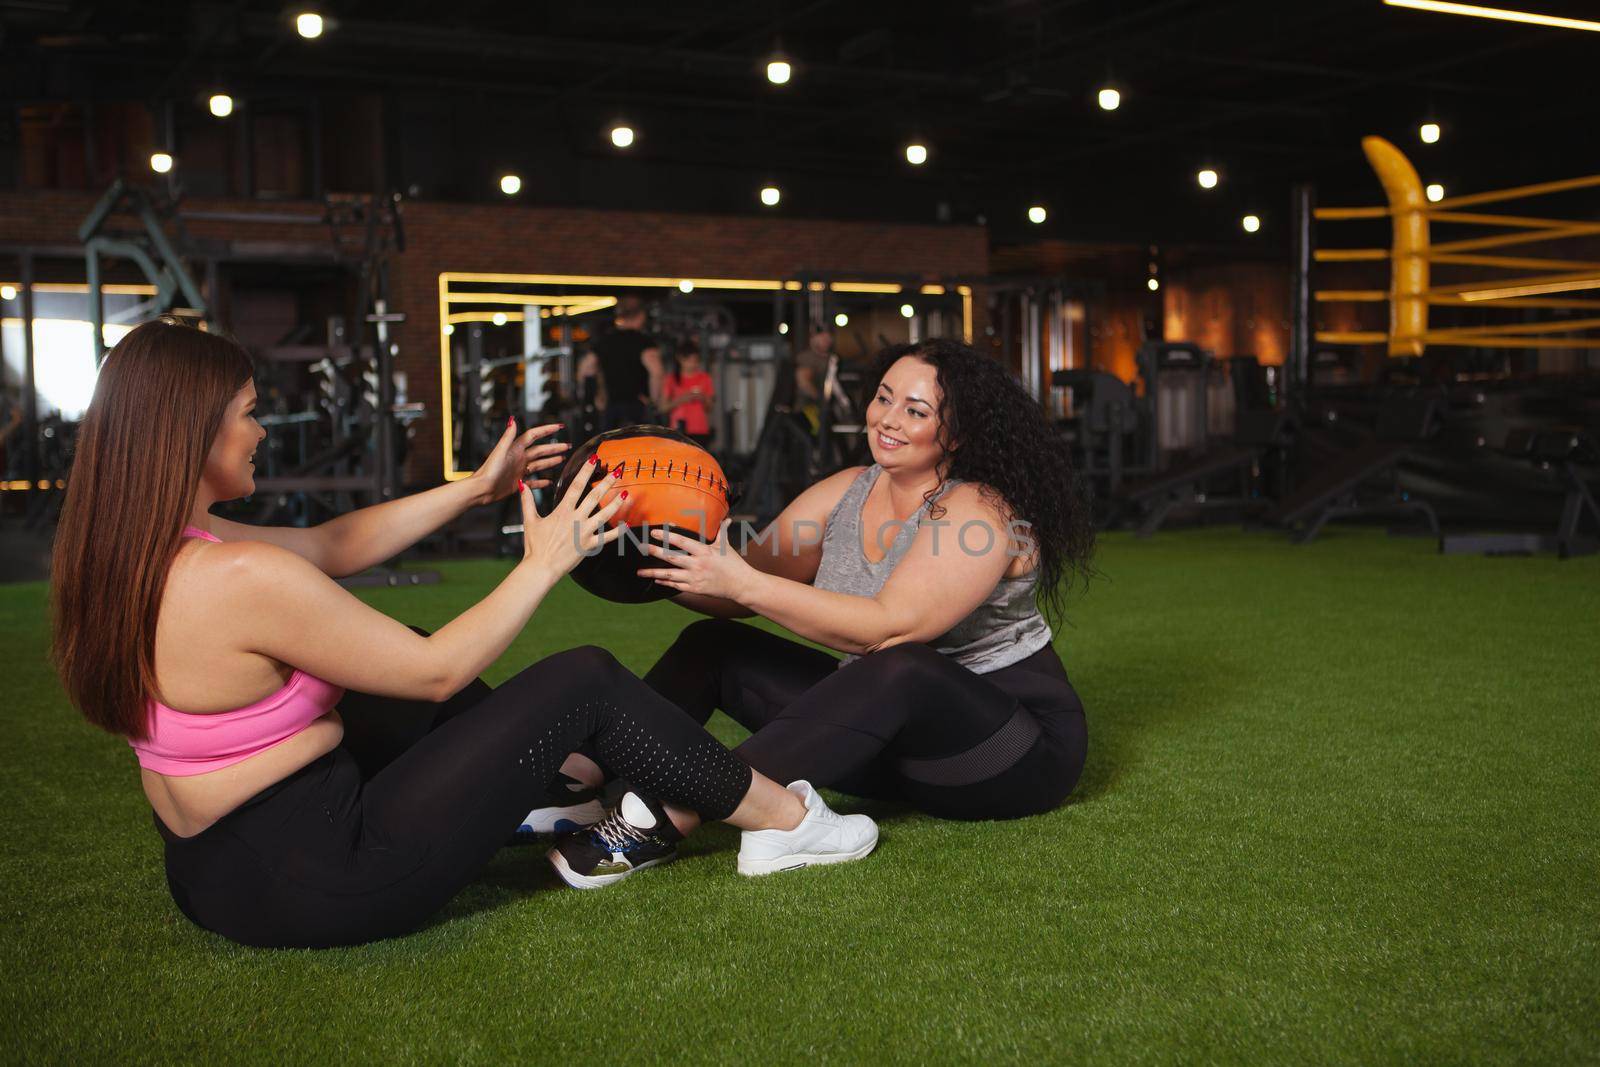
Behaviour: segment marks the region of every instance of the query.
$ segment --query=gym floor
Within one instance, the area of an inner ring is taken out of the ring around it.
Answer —
[[[190,926],[167,897],[156,838],[126,744],[87,728],[67,706],[46,663],[45,585],[0,586],[0,644],[8,655],[0,733],[3,893],[0,999],[9,1059],[236,1060],[275,1046],[295,1061],[358,1058],[431,1062],[604,1059],[919,1061],[992,1058],[1118,1062],[1592,1061],[1600,1057],[1600,560],[1440,558],[1431,542],[1340,529],[1301,549],[1269,535],[1201,530],[1104,539],[1095,581],[1057,641],[1090,712],[1091,759],[1075,799],[1052,815],[1006,824],[951,824],[872,804],[885,832],[878,854],[859,864],[750,881],[734,873],[735,834],[719,826],[696,838],[681,862],[595,894],[560,889],[538,849],[510,849],[431,926],[407,939],[347,950],[280,953],[243,949]],[[641,674],[689,616],[668,604],[619,609],[566,584],[559,587],[489,680],[575,642],[603,644]],[[440,586],[362,593],[376,607],[406,621],[436,628],[486,592],[503,564],[447,563]]]

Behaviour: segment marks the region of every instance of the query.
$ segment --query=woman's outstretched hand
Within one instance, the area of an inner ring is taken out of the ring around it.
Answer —
[[[620,537],[624,527],[606,530],[606,523],[627,506],[627,491],[623,489],[602,505],[601,501],[614,483],[613,478],[601,471],[602,477],[581,473],[573,479],[561,499],[547,516],[540,517],[533,502],[532,483],[523,483],[520,492],[524,529],[524,561],[542,564],[560,575],[569,572],[585,556],[594,554]],[[592,457],[587,470],[594,472],[597,468]]]
[[[476,496],[480,503],[490,503],[503,499],[517,491],[519,481],[524,481],[529,488],[536,489],[551,485],[550,480],[531,478],[536,473],[553,469],[563,464],[570,445],[564,442],[535,443],[558,432],[564,427],[559,423],[532,427],[518,435],[514,419],[509,419],[501,438],[489,455],[471,477],[478,489]]]
[[[645,546],[648,553],[671,564],[667,567],[641,569],[637,573],[677,592],[724,599],[740,603],[750,580],[758,574],[740,554],[729,547],[728,536],[729,522],[724,521],[714,542],[710,544],[659,529],[652,531],[652,537],[663,543]]]

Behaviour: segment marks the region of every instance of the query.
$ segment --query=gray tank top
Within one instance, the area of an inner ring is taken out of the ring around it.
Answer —
[[[979,675],[1022,661],[1050,644],[1053,634],[1038,610],[1034,599],[1035,575],[1001,579],[980,605],[943,635],[928,644]],[[862,508],[882,469],[876,463],[860,473],[828,516],[821,547],[822,556],[814,582],[815,587],[863,597],[875,597],[910,547],[930,507],[926,502],[899,528],[884,557],[875,563],[867,559],[862,548]],[[957,529],[940,530],[940,551],[960,552]],[[934,502],[961,482],[949,481],[933,498]],[[860,657],[847,654],[843,664]]]

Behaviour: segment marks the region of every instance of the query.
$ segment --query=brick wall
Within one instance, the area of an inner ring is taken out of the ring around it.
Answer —
[[[39,245],[67,247],[78,245],[76,231],[99,198],[99,194],[49,191],[0,191],[0,257],[8,257],[8,246]],[[268,221],[252,222],[197,220],[186,222],[185,229],[197,242],[228,241],[248,245],[293,246],[327,249],[329,232],[324,227]],[[322,202],[238,200],[219,198],[186,198],[184,204],[185,211],[242,213],[265,216],[289,215],[318,217],[324,209]],[[138,221],[132,216],[115,216],[115,229],[136,230]]]

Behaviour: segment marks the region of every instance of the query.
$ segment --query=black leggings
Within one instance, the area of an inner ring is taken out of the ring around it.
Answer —
[[[639,787],[711,819],[727,818],[749,790],[753,775],[744,764],[600,648],[582,647],[545,658],[496,689],[477,681],[443,705],[347,692],[338,705],[347,732],[340,747],[258,794],[198,835],[180,839],[161,824],[169,886],[179,908],[197,924],[243,944],[272,947],[316,947],[361,943],[415,930],[477,875],[531,809],[550,803],[548,788],[567,755],[586,745]]]
[[[981,676],[923,644],[904,644],[862,657],[842,667],[833,655],[745,624],[720,619],[692,623],[644,678],[649,686],[703,724],[718,708],[753,732],[735,751],[749,766],[783,784],[799,778],[860,796],[901,798],[929,814],[955,819],[1013,818],[1051,810],[1070,794],[1082,770],[1086,749],[1084,710],[1054,649],[1047,647],[1018,663]]]

